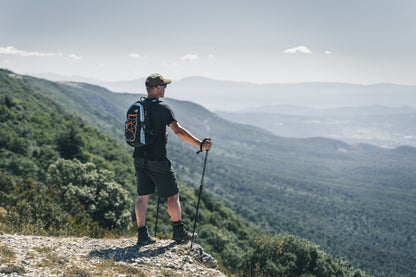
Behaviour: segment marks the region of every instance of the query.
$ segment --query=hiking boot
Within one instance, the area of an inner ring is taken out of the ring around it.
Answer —
[[[154,243],[156,242],[156,239],[152,238],[149,236],[147,226],[143,226],[138,228],[138,236],[137,245],[142,245],[142,246]]]
[[[178,222],[173,222],[173,234],[172,239],[176,241],[178,244],[192,239],[192,233],[186,230],[182,221],[176,221]],[[196,232],[194,238],[198,237],[197,236]]]

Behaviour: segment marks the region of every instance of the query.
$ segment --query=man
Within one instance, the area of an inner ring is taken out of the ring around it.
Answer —
[[[168,125],[174,132],[178,136],[185,141],[194,145],[204,150],[210,150],[212,145],[211,140],[204,140],[203,142],[195,137],[178,123],[171,108],[166,104],[158,100],[164,97],[166,86],[171,83],[171,80],[163,78],[160,74],[152,74],[147,78],[145,83],[148,95],[147,99],[152,100],[150,117],[154,138],[152,143],[146,146],[140,147],[136,147],[133,154],[136,173],[138,198],[135,206],[135,210],[138,227],[138,245],[147,245],[155,242],[155,240],[149,236],[147,228],[145,224],[146,216],[146,208],[149,196],[157,188],[160,196],[167,197],[168,208],[168,212],[172,220],[173,228],[173,234],[172,239],[179,243],[189,240],[193,234],[185,230],[181,217],[181,208],[179,198],[179,191],[176,179],[175,173],[166,155],[166,146],[167,142],[166,129]]]

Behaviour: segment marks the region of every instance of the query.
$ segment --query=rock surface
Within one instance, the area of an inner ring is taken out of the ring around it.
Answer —
[[[173,240],[159,240],[154,244],[140,247],[135,245],[137,239],[101,239],[64,237],[65,238],[1,234],[0,239],[0,276],[226,276],[217,269],[217,261],[203,250],[200,246],[194,243],[192,251],[189,251],[190,243],[178,245]]]

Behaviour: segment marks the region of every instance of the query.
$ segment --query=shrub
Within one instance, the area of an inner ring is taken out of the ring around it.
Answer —
[[[368,276],[361,271],[356,271],[348,265],[340,260],[335,260],[329,255],[320,250],[318,246],[303,239],[293,236],[280,236],[269,237],[265,236],[258,239],[256,247],[249,253],[243,257],[243,261],[239,267],[244,276],[282,276],[291,277],[306,276],[311,277],[315,276],[319,277],[334,276]]]
[[[71,214],[77,214],[74,209],[76,209],[81,205],[91,217],[93,220],[98,222],[102,227],[124,229],[129,227],[131,223],[131,219],[132,201],[129,197],[128,191],[114,181],[114,174],[107,170],[97,170],[93,163],[82,163],[76,159],[70,160],[60,159],[50,166],[48,170],[49,175],[48,180],[50,189],[54,190],[66,210]]]

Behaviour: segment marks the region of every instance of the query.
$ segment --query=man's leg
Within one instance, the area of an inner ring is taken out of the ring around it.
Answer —
[[[146,210],[147,204],[149,197],[149,195],[144,195],[142,196],[138,196],[138,198],[135,205],[135,209],[136,217],[138,228],[138,237],[137,244],[140,245],[145,245],[150,244],[156,242],[156,240],[150,237],[148,233],[147,226],[145,225],[146,215]]]
[[[181,208],[179,198],[179,193],[176,194],[167,198],[168,206],[168,212],[173,222],[176,222],[181,220]]]
[[[145,226],[146,216],[146,210],[147,204],[149,197],[149,195],[141,195],[140,197],[139,195],[135,205],[135,211],[138,228],[139,227]]]
[[[173,226],[173,234],[172,239],[176,241],[177,243],[181,243],[191,239],[192,237],[192,233],[188,232],[185,228],[183,223],[181,219],[181,208],[179,198],[179,193],[175,194],[175,195],[168,197],[168,212],[171,217]]]
[[[134,164],[136,172],[136,177],[137,191],[138,197],[135,205],[135,209],[136,219],[138,227],[145,226],[146,218],[146,210],[147,204],[149,197],[155,190],[155,186],[151,179],[146,172],[145,164],[145,160],[142,158],[134,158]]]

